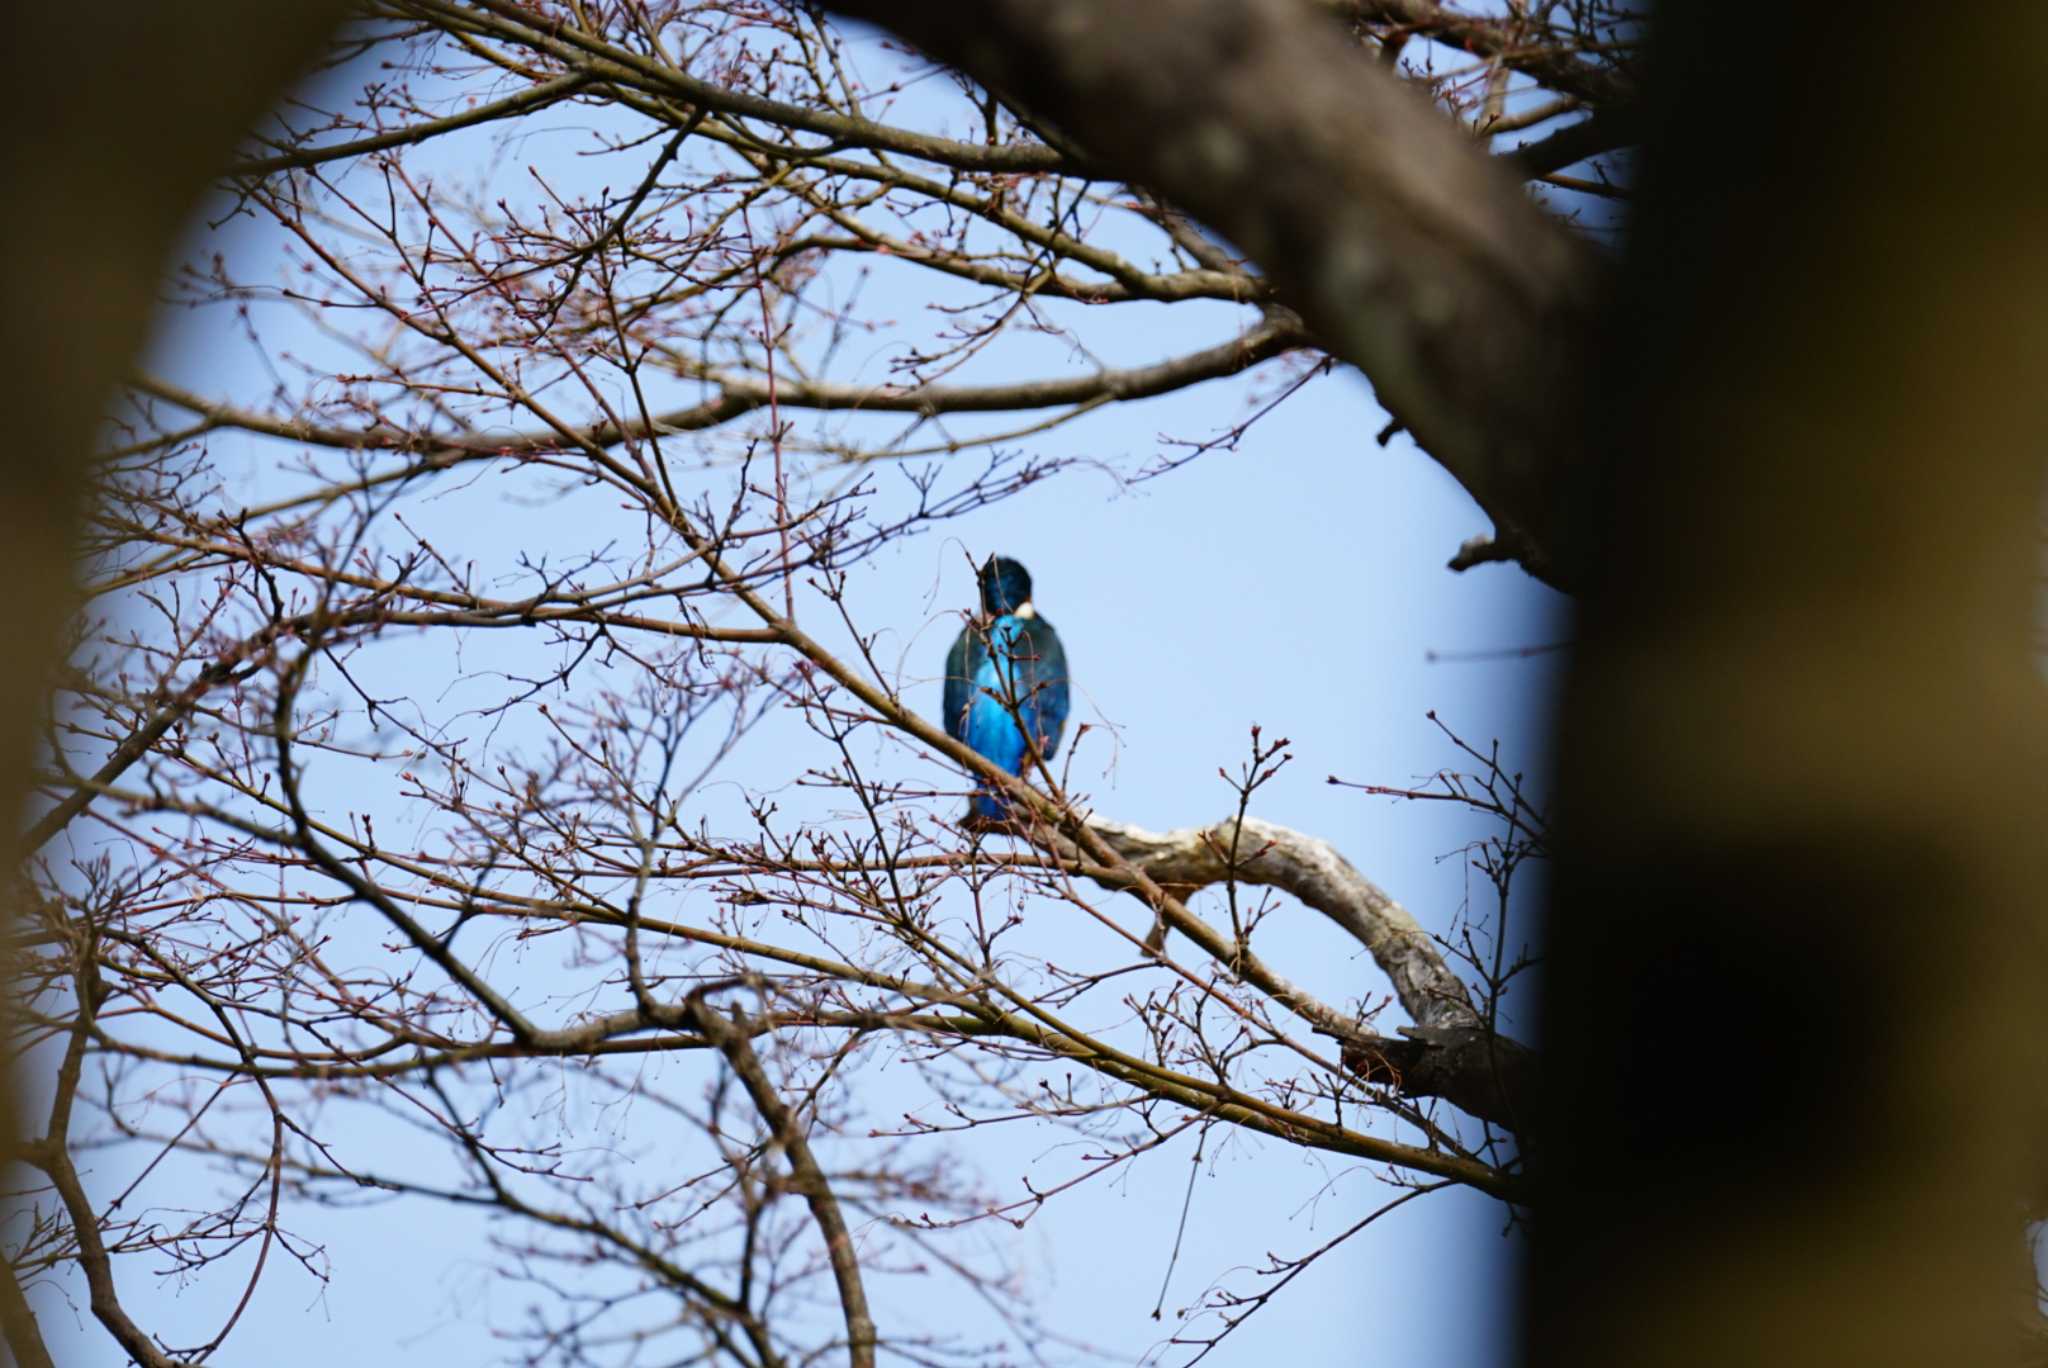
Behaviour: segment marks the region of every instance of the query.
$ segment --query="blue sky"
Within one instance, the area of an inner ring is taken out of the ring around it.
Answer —
[[[1509,567],[1452,575],[1442,563],[1487,523],[1465,494],[1403,436],[1376,444],[1385,420],[1362,377],[1344,370],[1313,380],[1237,442],[1153,480],[1131,481],[1177,439],[1203,439],[1241,419],[1285,364],[1194,392],[1103,409],[1030,445],[1083,463],[1029,491],[889,547],[853,569],[848,597],[882,664],[936,717],[941,659],[973,592],[971,564],[993,551],[1021,558],[1034,572],[1038,608],[1059,626],[1075,674],[1075,720],[1096,725],[1073,745],[1071,779],[1106,816],[1158,829],[1217,820],[1234,804],[1216,769],[1238,765],[1252,724],[1292,739],[1293,763],[1257,797],[1254,815],[1324,837],[1440,935],[1483,890],[1457,851],[1486,829],[1447,804],[1402,804],[1327,785],[1326,777],[1400,785],[1459,762],[1426,712],[1478,743],[1499,739],[1512,764],[1540,771],[1544,713],[1563,654],[1515,655],[1568,637],[1561,599]],[[1312,1268],[1206,1361],[1214,1365],[1501,1363],[1512,1241],[1497,1203],[1452,1191],[1408,1204]],[[293,1267],[275,1271],[219,1361],[485,1363],[505,1352],[482,1329],[518,1317],[521,1289],[491,1280],[487,1223],[440,1205],[380,1203],[303,1220],[332,1255],[334,1278],[324,1290]],[[1046,1206],[1021,1233],[1001,1233],[1049,1324],[1127,1360],[1157,1347],[1168,1329],[1150,1318],[1190,1188],[1186,1139]],[[1393,1194],[1366,1168],[1270,1142],[1215,1136],[1207,1143],[1165,1303],[1169,1312],[1275,1253],[1303,1254]],[[599,496],[509,496],[488,485],[440,492],[406,513],[450,558],[471,558],[516,584],[516,557],[541,546],[567,556],[616,534]],[[288,352],[317,366],[326,343],[301,323],[274,312],[261,358],[224,311],[171,315],[149,358],[156,372],[202,393],[259,402]],[[836,820],[831,801],[790,787],[793,773],[829,758],[795,716],[773,712],[700,795],[705,821],[737,821],[746,796],[771,792],[791,813]],[[460,661],[405,639],[375,648],[364,668],[454,716],[467,688],[489,693],[491,669],[521,670],[532,647],[507,635],[466,641]],[[1371,961],[1310,911],[1288,906],[1260,932],[1266,959],[1333,1001],[1387,994]],[[1125,306],[1076,323],[1096,359],[1137,364],[1228,336],[1238,319],[1223,306]],[[1080,1161],[1074,1136],[1027,1123],[959,1136],[959,1156],[999,1191],[1058,1181]],[[199,1326],[239,1294],[239,1286],[183,1285],[142,1258],[118,1266],[124,1299],[144,1325]],[[847,365],[878,373],[896,342],[929,327],[935,297],[921,272],[876,271],[864,307],[893,324]],[[561,1125],[593,1144],[629,1145],[651,1171],[663,1163],[659,1113],[609,1111],[565,1085]],[[884,1330],[920,1321],[974,1327],[981,1312],[941,1283],[904,1278],[876,1292]],[[212,456],[248,500],[291,485],[289,444],[217,439]],[[517,156],[560,185],[591,177],[574,118],[549,116],[519,139]],[[46,1283],[32,1295],[62,1362],[116,1362],[105,1335]],[[389,780],[327,769],[310,779],[316,800],[376,812],[381,830],[415,822]],[[962,380],[1046,374],[1091,363],[1052,339],[1024,338],[984,356]],[[347,1121],[339,1134],[366,1167],[406,1165],[420,1142],[385,1124]],[[194,248],[225,246],[251,277],[275,270],[276,234],[240,222]],[[1088,929],[1026,907],[1031,942],[1053,959],[1091,954]],[[942,784],[946,775],[893,743],[874,744],[873,763]],[[96,1158],[95,1187],[117,1189],[136,1168],[136,1152],[114,1149]],[[868,1104],[919,1106],[912,1084],[878,1081]],[[906,497],[901,475],[880,467],[875,506]],[[483,174],[451,146],[446,175]],[[513,718],[499,743],[517,747],[532,721]],[[219,1181],[193,1164],[173,1184]],[[824,623],[823,604],[807,594],[806,623]]]

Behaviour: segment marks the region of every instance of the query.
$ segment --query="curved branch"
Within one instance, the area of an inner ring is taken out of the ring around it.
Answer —
[[[1388,1038],[1355,1031],[1340,1035],[1343,1064],[1366,1081],[1388,1085],[1407,1096],[1440,1098],[1468,1113],[1523,1136],[1536,1108],[1538,1056],[1527,1047],[1492,1030],[1433,942],[1407,910],[1353,866],[1328,841],[1253,818],[1229,817],[1210,825],[1158,833],[1098,818],[1089,819],[1089,828],[1128,865],[1184,901],[1196,890],[1228,881],[1277,888],[1327,916],[1368,949],[1415,1024]],[[1129,879],[1115,870],[1081,867],[1080,871],[1104,887],[1129,888]],[[1233,872],[1228,852],[1240,852]]]
[[[1151,365],[1097,371],[1092,374],[988,385],[879,386],[795,381],[778,377],[773,397],[778,408],[929,415],[1051,408],[1096,401],[1124,401],[1154,397],[1212,379],[1233,375],[1311,343],[1296,318],[1277,310],[1255,328],[1222,343]],[[208,428],[227,428],[345,450],[380,449],[421,454],[423,463],[392,474],[393,479],[463,462],[563,449],[564,435],[554,430],[493,436],[482,434],[415,435],[387,425],[356,429],[279,418],[208,399],[155,377],[138,375],[129,381],[136,390],[200,415]],[[771,404],[766,379],[710,371],[694,377],[716,388],[716,395],[688,408],[658,414],[646,422],[596,425],[577,433],[579,441],[606,448],[625,442],[712,428]]]
[[[1358,871],[1329,842],[1257,819],[1229,817],[1210,825],[1156,833],[1123,823],[1091,818],[1089,825],[1125,861],[1182,896],[1234,878],[1227,854],[1234,848],[1241,852],[1234,875],[1237,883],[1278,888],[1325,915],[1365,946],[1392,984],[1404,1010],[1420,1026],[1474,1026],[1482,1021],[1465,987],[1411,914],[1389,895]]]
[[[87,928],[82,934],[86,943],[73,947],[78,1010],[58,1073],[44,1137],[24,1147],[20,1157],[46,1175],[64,1207],[77,1245],[76,1259],[85,1276],[93,1315],[135,1363],[147,1368],[178,1368],[177,1363],[129,1315],[117,1293],[111,1256],[101,1232],[99,1215],[95,1212],[71,1157],[70,1121],[93,1025],[104,994]]]
[[[804,1128],[778,1094],[749,1041],[748,1021],[741,1015],[730,1021],[698,991],[688,998],[685,1010],[700,1033],[722,1052],[789,1164],[796,1190],[804,1196],[825,1243],[847,1330],[848,1363],[853,1368],[874,1368],[877,1334],[862,1280],[860,1260],[837,1197],[811,1149]]]

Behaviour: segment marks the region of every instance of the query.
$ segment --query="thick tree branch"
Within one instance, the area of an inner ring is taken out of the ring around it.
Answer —
[[[836,8],[882,24],[1059,123],[1113,170],[1192,213],[1244,249],[1331,351],[1365,371],[1383,402],[1496,522],[1496,540],[1533,574],[1569,587],[1581,556],[1559,512],[1578,466],[1585,366],[1604,274],[1591,248],[1533,207],[1513,176],[1416,92],[1335,35],[1330,17],[1286,0],[1164,0],[1141,6],[1106,6],[1091,0],[998,0],[970,7],[840,0]]]
[[[1184,900],[1197,890],[1230,881],[1279,889],[1330,918],[1369,950],[1415,1024],[1391,1038],[1354,1032],[1342,1035],[1344,1064],[1369,1081],[1390,1085],[1409,1097],[1438,1097],[1469,1113],[1522,1135],[1535,1113],[1537,1056],[1524,1045],[1490,1031],[1461,981],[1411,914],[1324,840],[1256,819],[1231,817],[1208,826],[1156,833],[1121,823],[1092,818],[1088,827],[1128,865]],[[1119,870],[1083,867],[1084,874],[1106,887],[1129,889],[1130,878]],[[1233,848],[1239,853],[1234,872],[1228,855]]]
[[[1088,825],[1131,866],[1145,872],[1156,883],[1174,888],[1183,899],[1194,891],[1231,880],[1247,885],[1276,887],[1325,915],[1366,947],[1394,987],[1397,998],[1413,1020],[1427,1026],[1471,1026],[1482,1020],[1465,988],[1411,914],[1353,866],[1326,841],[1254,818],[1227,818],[1212,825],[1159,833],[1097,818]],[[1234,847],[1240,853],[1234,872],[1227,857]]]
[[[202,185],[245,127],[313,55],[344,7],[339,0],[304,0],[284,7],[257,0],[225,0],[202,6],[12,6],[6,15],[10,49],[20,54],[5,86],[6,126],[35,133],[10,139],[0,161],[11,197],[28,211],[8,215],[0,233],[6,261],[16,263],[0,337],[15,383],[16,456],[6,465],[0,511],[0,572],[8,586],[0,619],[11,657],[0,690],[0,810],[18,831],[51,672],[66,655],[64,621],[77,604],[72,573],[88,462],[98,445],[110,386],[141,345],[154,307],[162,254],[176,238]],[[151,1363],[155,1348],[120,1313],[90,1210],[77,1235],[96,1314],[112,1306],[108,1328],[139,1362]],[[7,1297],[7,1338],[22,1364],[49,1361],[31,1341],[17,1287]],[[19,1100],[12,1077],[0,1079],[0,1133],[20,1134]],[[0,899],[0,933],[12,928],[20,898]],[[53,1165],[68,1169],[61,1136],[52,1135]],[[15,998],[0,1019],[13,1026]]]
[[[1466,1113],[1497,1125],[1527,1144],[1538,1115],[1540,1058],[1534,1051],[1481,1025],[1443,1027],[1400,1027],[1397,1037],[1371,1037],[1344,1041],[1342,1051],[1343,1064],[1368,1082],[1387,1084],[1406,1096],[1441,1098]]]
[[[1592,157],[1640,141],[1643,133],[1642,120],[1637,111],[1628,109],[1609,113],[1598,113],[1500,154],[1501,159],[1519,174],[1530,178],[1545,177]]]

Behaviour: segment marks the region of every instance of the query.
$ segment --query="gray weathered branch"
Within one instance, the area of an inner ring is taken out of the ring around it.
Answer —
[[[1088,827],[1126,863],[1184,900],[1195,891],[1227,882],[1276,888],[1330,918],[1369,951],[1415,1024],[1388,1038],[1357,1031],[1343,1037],[1343,1062],[1369,1081],[1389,1084],[1408,1096],[1442,1098],[1464,1111],[1522,1135],[1535,1110],[1537,1056],[1525,1046],[1493,1032],[1437,946],[1408,911],[1322,839],[1253,818],[1229,817],[1210,825],[1157,833],[1096,817]],[[1110,870],[1088,875],[1108,888],[1125,886]]]
[[[1230,857],[1235,840],[1237,884],[1275,887],[1329,917],[1368,950],[1392,984],[1402,1006],[1416,1023],[1427,1026],[1472,1025],[1480,1020],[1463,982],[1449,969],[1437,947],[1405,908],[1361,873],[1326,841],[1250,817],[1159,833],[1097,818],[1089,824],[1119,855],[1163,886],[1172,886],[1183,895],[1233,879]]]

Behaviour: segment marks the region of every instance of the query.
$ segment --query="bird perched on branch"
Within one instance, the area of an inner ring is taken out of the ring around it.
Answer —
[[[1033,607],[1031,576],[1019,561],[993,555],[979,570],[980,613],[965,626],[948,653],[944,691],[944,724],[948,734],[1012,774],[1024,774],[1033,748],[1048,761],[1054,755],[1069,708],[1069,683],[1065,655],[1055,630]],[[970,821],[999,822],[1009,817],[1009,801],[984,781],[978,780],[969,810]]]

